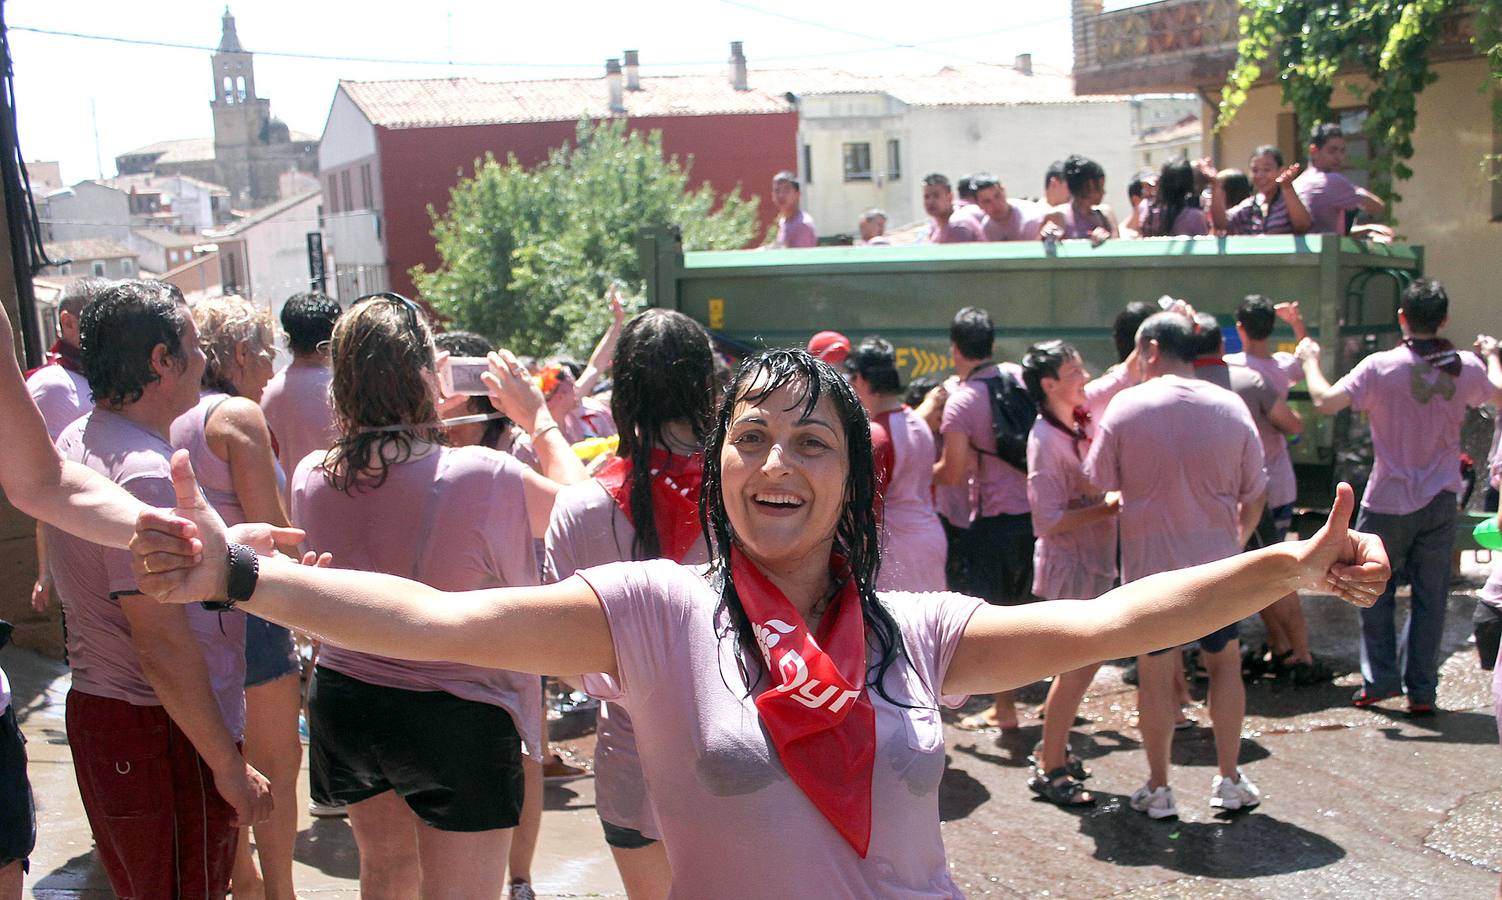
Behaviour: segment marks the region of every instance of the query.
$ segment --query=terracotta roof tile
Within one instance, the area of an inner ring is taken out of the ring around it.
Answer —
[[[82,239],[69,241],[49,242],[43,246],[48,258],[54,260],[68,259],[79,261],[137,257],[137,253],[107,239]]]

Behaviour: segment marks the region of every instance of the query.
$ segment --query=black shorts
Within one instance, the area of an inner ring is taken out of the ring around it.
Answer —
[[[648,837],[638,830],[613,824],[601,818],[601,823],[607,845],[615,848],[629,850],[644,848],[658,842]]]
[[[35,845],[36,829],[34,802],[28,778],[24,736],[19,728],[13,705],[8,707],[0,718],[0,869],[19,860],[23,862],[23,871],[27,868],[26,862]]]
[[[311,796],[318,802],[353,804],[394,789],[423,822],[441,831],[470,832],[514,827],[518,824],[524,795],[520,737],[508,712],[499,706],[463,699],[441,691],[417,691],[374,685],[318,665],[309,692]]]
[[[1217,653],[1225,649],[1230,642],[1239,638],[1239,622],[1234,622],[1203,637],[1196,642],[1201,651],[1208,653]],[[1154,651],[1148,655],[1160,655],[1177,649],[1175,646]]]
[[[1473,632],[1481,668],[1487,671],[1492,671],[1498,659],[1499,646],[1502,646],[1502,612],[1478,600],[1472,616]]]
[[[947,570],[950,589],[983,599],[994,605],[1016,605],[1031,602],[1037,599],[1032,593],[1034,538],[1030,514],[1004,514],[977,518],[967,530],[945,525],[950,540]]]

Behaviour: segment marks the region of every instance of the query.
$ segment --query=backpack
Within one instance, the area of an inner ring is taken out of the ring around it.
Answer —
[[[987,388],[991,404],[992,422],[997,448],[994,453],[976,448],[978,452],[993,456],[1023,473],[1027,473],[1027,441],[1038,412],[1037,406],[1025,389],[1010,376],[1004,375],[982,379]]]

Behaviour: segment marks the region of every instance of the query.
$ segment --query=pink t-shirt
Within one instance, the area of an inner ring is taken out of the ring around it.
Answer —
[[[569,412],[559,424],[561,433],[570,444],[576,443],[592,437],[607,437],[618,433],[608,405],[591,397],[581,399],[578,406]]]
[[[581,569],[632,559],[635,531],[628,519],[597,481],[592,479],[563,488],[556,498],[548,529],[545,577],[548,582],[561,581]],[[662,834],[653,812],[640,761],[634,729],[629,715],[619,701],[600,704],[594,765],[596,777],[596,804],[600,819],[617,826],[635,829],[650,838],[661,839]],[[708,551],[701,535],[681,563],[700,566],[708,561]]]
[[[1166,228],[1158,221],[1163,211],[1155,208],[1152,202],[1145,199],[1138,204],[1139,220],[1142,224],[1142,236],[1202,236],[1208,234],[1208,223],[1204,212],[1196,207],[1185,207],[1177,213],[1171,227]]]
[[[945,244],[950,243],[976,242],[984,239],[982,232],[980,221],[962,210],[956,208],[942,226],[935,220],[930,221],[929,240],[933,243]]]
[[[131,627],[116,594],[137,592],[129,551],[102,547],[47,525],[49,562],[67,621],[67,643],[73,690],[143,706],[162,705],[143,669],[133,642]],[[169,508],[175,505],[169,462],[173,449],[163,438],[113,411],[98,408],[65,428],[56,443],[64,458],[87,466],[115,482],[148,505]],[[216,613],[192,603],[181,608],[189,628],[202,651],[214,695],[226,728],[238,739],[244,727],[245,615],[238,611]]]
[[[1498,411],[1496,418],[1489,459],[1489,483],[1496,488],[1502,481],[1502,411]]]
[[[788,777],[761,723],[753,700],[770,684],[762,675],[749,690],[740,662],[760,675],[759,657],[742,647],[703,572],[664,561],[612,564],[579,573],[598,595],[608,618],[616,654],[618,680],[585,676],[590,690],[606,699],[624,699],[633,712],[641,760],[660,820],[672,871],[672,898],[752,898],[817,896],[825,900],[881,898],[957,898],[962,895],[949,876],[939,824],[938,790],[946,762],[939,704],[956,705],[964,698],[940,696],[943,680],[968,621],[983,601],[951,593],[883,594],[880,598],[897,622],[910,663],[894,662],[883,681],[886,694],[915,708],[894,705],[872,689],[868,694],[876,712],[876,755],[872,776],[872,833],[867,857],[862,860]]]
[[[1222,559],[1241,551],[1238,505],[1253,502],[1265,492],[1267,482],[1260,438],[1246,406],[1236,395],[1210,383],[1168,375],[1126,389],[1116,397],[1097,424],[1098,432],[1083,465],[1084,476],[1101,490],[1119,490],[1124,498],[1119,521],[1122,581],[1130,582],[1151,574]]]
[[[1350,397],[1352,410],[1367,413],[1371,428],[1374,462],[1361,505],[1374,513],[1407,514],[1425,507],[1440,491],[1461,491],[1460,454],[1460,430],[1467,408],[1485,405],[1493,392],[1483,363],[1471,352],[1461,351],[1462,371],[1455,378],[1429,365],[1403,345],[1366,356],[1331,388]]]
[[[1346,211],[1359,208],[1358,187],[1340,173],[1322,171],[1311,166],[1303,171],[1293,182],[1294,190],[1308,210],[1311,220],[1310,234],[1346,234]]]
[[[932,503],[932,471],[936,445],[932,433],[922,418],[910,409],[903,407],[874,418],[883,419],[891,441],[894,458],[892,474],[883,498],[883,517],[881,537],[881,562],[877,583],[878,590],[903,591],[941,591],[945,586],[946,538]]]
[[[1017,241],[1038,239],[1044,210],[1031,203],[1008,199],[1007,204],[1010,209],[1010,215],[1003,221],[996,221],[987,216],[982,219],[982,231],[985,241]]]
[[[1267,505],[1270,509],[1293,503],[1297,495],[1297,483],[1286,436],[1265,420],[1257,419],[1269,478]],[[1272,358],[1256,357],[1243,353],[1227,354],[1224,360],[1230,365],[1244,366],[1258,373],[1282,401],[1287,399],[1290,387],[1302,378],[1300,363],[1292,354],[1279,352]]]
[[[1113,588],[1116,577],[1117,524],[1114,517],[1055,534],[1044,534],[1068,512],[1100,504],[1105,494],[1086,479],[1081,465],[1095,432],[1093,423],[1086,426],[1087,439],[1077,444],[1072,437],[1040,416],[1035,422],[1028,439],[1028,497],[1035,535],[1033,594],[1046,599],[1094,599]]]
[[[260,404],[278,448],[278,460],[284,472],[291,472],[304,457],[316,450],[328,450],[338,438],[329,392],[332,374],[329,367],[290,366],[273,377],[264,390]]]
[[[1227,233],[1233,235],[1290,234],[1294,232],[1287,206],[1280,189],[1275,189],[1270,202],[1264,208],[1256,192],[1227,211]]]
[[[332,554],[334,567],[401,575],[445,591],[455,592],[538,584],[538,576],[523,487],[521,464],[509,455],[479,447],[441,448],[389,468],[386,481],[378,488],[343,492],[328,484],[320,467],[323,456],[315,451],[298,465],[292,486],[292,521],[307,532],[307,547]],[[449,662],[399,660],[323,643],[318,664],[371,684],[415,691],[443,691],[461,698],[499,706],[509,712],[530,756],[542,758],[540,681],[536,676]]]
[[[794,216],[780,220],[773,246],[777,248],[811,248],[817,246],[817,236],[813,219],[801,208]]]
[[[1098,420],[1114,397],[1126,388],[1132,385],[1133,376],[1125,364],[1119,364],[1110,368],[1103,374],[1087,383],[1085,387],[1086,405],[1091,415]]]
[[[1013,363],[987,365],[974,371],[952,391],[944,408],[940,434],[963,433],[977,451],[978,463],[976,486],[979,497],[979,515],[985,517],[1007,514],[1028,514],[1026,474],[995,457],[996,443],[992,421],[990,396],[983,379],[1005,375],[1022,384],[1021,367]]]
[[[26,381],[27,390],[43,416],[49,436],[55,441],[64,428],[93,408],[91,391],[84,375],[55,363],[39,367]]]
[[[197,480],[206,498],[228,525],[237,525],[248,520],[238,497],[229,463],[212,452],[206,440],[206,420],[229,395],[221,392],[207,392],[202,394],[197,405],[177,418],[171,426],[170,436],[174,449],[188,449]],[[280,495],[286,494],[286,480],[280,464],[273,460],[273,466]]]

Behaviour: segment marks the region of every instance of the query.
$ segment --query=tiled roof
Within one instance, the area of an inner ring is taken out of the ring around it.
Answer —
[[[162,141],[119,154],[120,157],[154,155],[156,163],[174,163],[211,160],[215,158],[213,138],[193,138]]]
[[[79,240],[53,242],[43,245],[47,256],[51,260],[71,259],[77,261],[123,258],[135,258],[138,254],[112,241],[105,239],[83,239]]]
[[[248,212],[245,217],[220,229],[214,229],[205,233],[206,239],[226,238],[240,234],[247,229],[274,217],[309,200],[318,198],[321,190],[313,189],[275,202],[259,209]]]
[[[178,174],[166,175],[158,175],[150,173],[117,175],[116,177],[103,179],[99,182],[127,193],[134,189],[139,192],[155,192],[170,191],[184,184],[190,184],[207,193],[228,194],[228,188],[191,176]]]
[[[1203,125],[1197,116],[1188,116],[1176,123],[1149,130],[1140,135],[1137,141],[1138,145],[1155,144],[1164,144],[1199,138],[1203,132]]]
[[[202,235],[192,234],[183,234],[156,228],[138,228],[131,231],[137,237],[148,242],[164,248],[176,248],[191,247],[206,241]]]
[[[766,74],[789,86],[785,88],[801,96],[845,94],[884,93],[910,106],[933,107],[1120,102],[1120,96],[1075,95],[1072,75],[1039,65],[1030,75],[1021,73],[1011,66],[974,64],[945,67],[933,72],[912,74],[904,73],[860,74],[828,69],[772,72]]]

